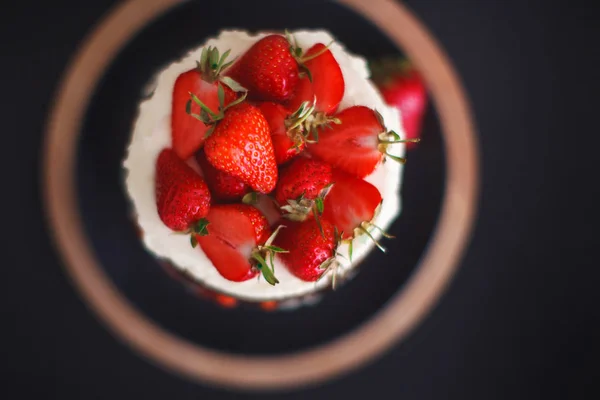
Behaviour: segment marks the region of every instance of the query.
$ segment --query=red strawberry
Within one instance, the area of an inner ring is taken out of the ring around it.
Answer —
[[[372,67],[373,71],[373,78],[380,90],[386,102],[390,105],[395,107],[400,111],[402,120],[403,127],[408,139],[416,139],[420,138],[423,119],[427,106],[428,99],[424,82],[419,72],[406,61],[399,61],[391,59],[386,59],[378,63],[374,63]],[[408,142],[407,148],[412,148],[416,144]]]
[[[217,169],[210,164],[206,158],[204,151],[199,151],[196,155],[196,159],[203,173],[206,183],[210,189],[214,199],[225,201],[239,200],[247,193],[250,191],[249,186],[245,184],[242,180],[226,172]]]
[[[317,222],[313,217],[303,222],[291,222],[286,224],[287,228],[283,229],[275,240],[277,246],[287,249],[290,252],[280,254],[279,256],[290,272],[297,277],[305,281],[317,281],[327,269],[335,260],[336,251],[339,243],[334,226],[326,220],[321,220],[322,234]]]
[[[165,225],[174,231],[198,230],[193,225],[202,223],[202,219],[208,214],[211,198],[209,190],[202,177],[177,156],[173,150],[164,148],[159,155],[156,164],[155,187],[157,206],[159,216]]]
[[[228,173],[240,179],[247,184],[254,190],[263,193],[270,193],[274,188],[277,181],[277,167],[268,124],[260,110],[249,103],[241,103],[227,109],[216,123],[214,130],[206,140],[204,149],[207,159],[215,168]]]
[[[370,227],[371,222],[374,218],[382,201],[381,195],[379,191],[376,187],[364,180],[351,175],[339,170],[333,170],[333,185],[324,202],[324,210],[322,219],[331,222],[341,233],[342,239],[349,239],[354,237],[355,233],[364,233],[365,229]]]
[[[271,102],[265,102],[257,105],[265,117],[270,127],[272,141],[277,164],[283,164],[301,152],[305,146],[305,142],[303,137],[298,131],[289,131],[287,120],[291,113],[287,108],[279,104]]]
[[[307,75],[300,80],[293,96],[289,103],[290,109],[296,109],[305,101],[312,102],[316,96],[315,111],[327,114],[331,114],[336,111],[343,97],[345,88],[345,84],[342,72],[340,67],[330,50],[322,43],[317,43],[308,50],[303,57],[304,67],[310,71],[311,80]]]
[[[234,79],[249,90],[250,97],[254,99],[282,102],[290,98],[295,89],[299,79],[299,69],[297,60],[292,52],[290,43],[283,35],[271,34],[259,40],[227,71],[227,75]]]
[[[318,143],[311,145],[308,149],[310,153],[335,167],[362,178],[372,173],[378,164],[382,161],[384,154],[397,161],[404,163],[405,159],[391,155],[386,152],[388,144],[405,142],[394,131],[387,132],[380,115],[375,111],[364,106],[354,106],[337,113],[335,116],[339,123],[330,124],[328,129],[319,128]]]
[[[275,199],[284,211],[288,212],[288,218],[295,220],[303,220],[308,216],[315,207],[318,211],[317,215],[323,213],[323,200],[330,188],[332,181],[332,170],[330,166],[320,160],[298,157],[292,161],[290,165],[284,169],[281,173],[279,181],[275,190]]]
[[[231,281],[241,282],[252,278],[257,275],[260,271],[268,282],[273,285],[279,283],[273,274],[272,268],[266,264],[266,259],[274,252],[278,252],[282,249],[271,246],[271,231],[265,217],[255,208],[249,205],[237,204],[212,206],[206,218],[208,222],[205,235],[197,235],[196,239],[203,251],[223,277]]]
[[[335,122],[336,118],[332,118],[314,112],[314,106],[309,102],[302,103],[294,112],[290,112],[287,108],[282,105],[271,102],[264,102],[257,105],[267,120],[269,124],[277,164],[283,164],[302,152],[307,144],[314,141],[308,137],[319,127]]]
[[[196,68],[181,74],[176,80],[173,91],[171,123],[172,147],[179,157],[185,160],[192,156],[204,143],[206,133],[209,128],[204,123],[188,116],[189,112],[196,114],[200,113],[200,107],[196,104],[191,104],[191,109],[185,110],[190,98],[190,92],[195,94],[205,104],[210,108],[215,110],[219,107],[218,88],[220,80],[220,72],[230,64],[225,63],[228,52],[220,56],[217,48],[204,48],[201,61]],[[232,102],[236,97],[236,93],[226,85],[223,85],[225,97],[225,104]],[[215,58],[217,62],[212,64]]]

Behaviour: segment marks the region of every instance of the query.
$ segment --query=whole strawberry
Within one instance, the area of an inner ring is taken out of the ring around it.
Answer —
[[[326,128],[318,128],[318,142],[309,146],[308,151],[313,155],[337,168],[361,178],[365,177],[372,173],[385,156],[404,163],[405,159],[388,153],[388,146],[397,143],[405,143],[413,139],[402,139],[393,131],[388,132],[384,125],[381,115],[376,111],[364,106],[352,106],[334,115],[337,123],[331,124]]]
[[[309,214],[320,215],[323,211],[324,206],[323,200],[330,189],[332,182],[332,170],[331,166],[319,160],[302,157],[298,157],[293,160],[290,165],[282,170],[279,181],[275,190],[275,199],[285,213],[288,219],[300,221],[305,219]]]
[[[264,37],[254,44],[226,73],[232,78],[248,89],[250,97],[254,99],[282,102],[290,98],[295,89],[299,79],[299,70],[298,63],[290,48],[290,43],[283,35],[273,34]]]
[[[165,225],[175,231],[200,231],[204,224],[203,219],[209,211],[211,196],[209,190],[202,177],[177,156],[172,149],[164,149],[160,153],[156,162],[155,187],[156,203],[159,216]]]
[[[286,251],[272,244],[279,229],[272,233],[267,220],[261,212],[252,206],[241,204],[229,204],[225,205],[214,205],[206,217],[207,224],[204,232],[196,235],[195,239],[222,277],[228,280],[238,282],[245,281],[252,278],[261,273],[267,282],[274,286],[278,281],[273,273],[273,264],[274,254]]]
[[[210,164],[206,158],[203,149],[196,154],[196,159],[203,173],[203,177],[211,192],[214,200],[221,201],[231,201],[240,200],[244,195],[250,191],[250,187],[240,179],[226,172],[217,169]]]
[[[226,109],[222,115],[218,115],[216,119],[214,129],[206,140],[204,148],[207,160],[216,168],[237,177],[256,191],[262,193],[270,193],[276,185],[278,174],[268,123],[259,109],[248,103],[241,103]]]
[[[383,97],[386,102],[400,111],[401,115],[402,124],[408,139],[417,139],[421,137],[422,124],[428,101],[426,89],[425,85],[420,73],[408,62],[404,60],[400,61],[395,59],[384,59],[377,63],[373,63],[372,68],[374,81],[380,90]],[[410,142],[406,144],[408,149],[412,148],[416,145]]]
[[[186,109],[190,98],[190,93],[194,93],[200,100],[210,108],[216,110],[219,105],[218,86],[223,82],[230,82],[226,79],[222,80],[221,71],[228,67],[231,63],[226,62],[228,51],[220,55],[218,49],[211,47],[203,48],[201,59],[196,68],[190,70],[179,75],[174,84],[172,99],[171,127],[172,147],[179,157],[185,160],[192,156],[204,143],[206,131],[210,128],[200,121],[189,117],[188,113],[198,114],[201,110],[197,104],[190,104],[190,110]],[[225,106],[236,99],[237,94],[225,83],[223,87],[224,100]],[[234,84],[234,88],[238,89]]]
[[[339,243],[334,226],[326,220],[321,221],[322,232],[317,222],[313,217],[303,222],[292,222],[286,223],[287,227],[280,232],[275,241],[276,246],[287,249],[289,251],[278,255],[291,273],[300,279],[306,281],[315,281],[319,279],[336,260],[336,253]]]

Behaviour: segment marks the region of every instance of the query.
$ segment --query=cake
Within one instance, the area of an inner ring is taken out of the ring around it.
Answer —
[[[208,291],[231,298],[255,303],[292,302],[311,297],[353,276],[364,257],[378,246],[384,234],[401,210],[400,188],[403,168],[402,162],[392,162],[390,158],[401,161],[405,148],[400,137],[404,136],[398,111],[386,105],[377,89],[369,79],[369,69],[364,59],[349,52],[327,32],[301,30],[287,35],[267,33],[252,34],[241,31],[224,31],[181,59],[166,66],[157,74],[148,98],[141,102],[124,164],[126,173],[125,186],[146,249]],[[229,279],[214,261],[232,249],[204,251],[215,241],[222,245],[222,240],[210,239],[212,227],[222,235],[241,235],[245,228],[228,227],[221,221],[233,215],[234,202],[238,208],[255,206],[268,222],[269,234],[279,231],[271,245],[301,243],[293,236],[303,229],[302,238],[312,235],[319,241],[325,241],[324,229],[328,238],[327,265],[322,265],[322,274],[316,269],[293,265],[311,254],[312,248],[274,254],[273,265],[257,265],[253,250],[239,248],[236,244],[225,243],[250,260],[251,269],[248,277]],[[220,146],[228,140],[182,137],[181,133],[194,123],[202,131],[222,138],[237,126],[233,120],[249,122],[241,130],[255,122],[259,129],[274,132],[273,117],[267,117],[282,106],[299,124],[290,138],[294,143],[287,153],[280,151],[274,135],[267,153],[252,153],[257,156],[249,165],[260,169],[260,180],[246,170],[216,158],[230,157]],[[262,68],[270,68],[264,58],[258,66],[248,67],[249,53],[270,40],[270,36],[279,36],[257,51],[273,50],[273,43],[288,43],[287,49],[296,61],[301,60],[306,63],[297,65],[298,76],[268,83],[286,89],[266,96],[252,79],[265,79]],[[167,226],[164,208],[173,207],[173,193],[179,186],[171,186],[168,180],[180,175],[194,181],[192,196],[204,197],[191,212],[207,222],[184,227],[176,224],[174,229]],[[297,171],[306,172],[310,166],[328,164],[326,176],[317,196],[310,199],[280,199],[286,177],[293,179],[298,175],[288,172],[297,164]],[[190,93],[180,93],[185,73],[206,65],[218,69],[223,79],[214,76],[218,93],[205,103],[221,120],[198,107],[201,90],[216,90],[197,82],[187,85]],[[370,191],[378,193],[380,201],[375,210],[369,210],[374,219],[343,233],[337,226],[350,223],[343,213],[356,216],[356,208],[344,201],[355,201],[350,189],[354,189],[357,198]],[[241,192],[236,195],[234,184],[226,187],[233,192],[231,199],[216,196],[206,171],[231,175]],[[369,146],[384,151],[373,167],[364,168],[362,161],[372,156],[373,152],[358,156],[351,146]],[[344,136],[358,134],[349,127],[374,126],[373,116],[383,129],[354,141],[342,142]],[[241,101],[220,113],[216,98],[226,103]],[[321,70],[310,71],[311,66],[328,63],[333,60],[340,68],[328,65]],[[347,157],[337,158],[340,151],[346,151]],[[335,241],[333,249],[329,245],[333,234]],[[338,199],[335,204],[327,198]]]

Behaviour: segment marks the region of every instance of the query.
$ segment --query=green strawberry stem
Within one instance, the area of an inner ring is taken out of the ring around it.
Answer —
[[[348,246],[348,249],[349,261],[352,262],[353,248],[353,239],[350,239]]]
[[[257,253],[253,253],[252,256],[258,263],[256,266],[262,274],[266,281],[273,286],[279,282],[265,260],[261,255]]]
[[[382,246],[365,227],[361,224],[361,225],[358,229],[369,237],[380,250],[385,253],[386,251],[385,247]]]
[[[372,227],[378,230],[382,235],[383,236],[388,239],[393,239],[396,237],[386,232],[380,227],[379,226],[372,223],[373,222],[369,222],[366,224],[370,227]]]
[[[378,150],[386,156],[399,163],[404,164],[406,163],[406,159],[402,157],[396,156],[392,154],[387,151],[387,147],[391,144],[402,143],[416,143],[420,141],[420,138],[410,139],[401,139],[400,135],[393,130],[387,131],[384,123],[383,116],[376,110],[374,110],[376,116],[380,124],[384,127],[384,131],[379,135],[378,140]]]
[[[231,51],[229,49],[221,55],[216,47],[209,46],[202,49],[200,61],[196,64],[203,80],[212,83],[220,79],[220,73],[233,64],[234,60],[227,62],[225,62]]]
[[[203,217],[195,223],[186,231],[180,232],[176,232],[183,234],[190,234],[190,243],[193,248],[197,247],[198,243],[196,236],[205,236],[209,234],[207,227],[209,225],[209,221]]]
[[[202,122],[206,125],[212,127],[206,132],[205,137],[207,137],[211,135],[214,129],[215,124],[220,120],[224,118],[225,111],[230,108],[243,102],[247,96],[247,91],[243,91],[241,96],[236,99],[226,106],[224,105],[225,97],[224,89],[221,82],[219,80],[217,92],[219,103],[218,112],[214,112],[193,93],[189,92],[191,99],[186,104],[186,113]],[[192,101],[202,108],[200,114],[192,113],[191,108]]]
[[[257,263],[256,268],[260,270],[263,276],[268,283],[272,285],[279,283],[274,274],[275,267],[274,262],[275,253],[288,253],[288,251],[272,244],[281,229],[286,227],[283,225],[279,225],[263,245],[258,246],[251,256]],[[269,258],[269,263],[265,260]]]
[[[309,56],[305,56],[302,49],[299,45],[294,35],[293,35],[286,29],[284,32],[287,40],[290,46],[290,51],[292,55],[298,64],[298,66],[302,74],[306,75],[310,82],[312,82],[312,74],[310,70],[306,67],[305,63],[325,53],[329,48],[335,41],[333,40],[326,46],[321,50],[316,53]]]
[[[252,191],[244,195],[242,199],[242,203],[250,205],[255,205],[258,203],[260,194],[257,192]]]

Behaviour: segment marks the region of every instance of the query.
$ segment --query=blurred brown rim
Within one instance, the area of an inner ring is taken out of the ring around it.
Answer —
[[[220,352],[191,343],[160,328],[139,312],[118,290],[103,271],[94,255],[82,225],[76,196],[75,179],[76,144],[84,114],[99,78],[118,52],[136,32],[171,7],[179,4],[181,0],[132,0],[120,4],[106,16],[85,41],[72,61],[59,88],[47,127],[43,171],[43,183],[48,217],[56,244],[62,255],[66,270],[83,297],[104,323],[120,338],[153,362],[191,378],[221,386],[251,389],[267,389],[288,388],[318,383],[359,367],[380,354],[405,337],[431,309],[444,290],[455,271],[469,238],[475,214],[478,188],[478,154],[473,120],[463,88],[449,60],[427,29],[400,3],[383,0],[346,0],[340,1],[373,22],[405,52],[424,76],[441,121],[447,158],[446,186],[440,219],[425,255],[404,289],[368,322],[357,329],[329,343],[303,352],[272,356],[240,356]]]

